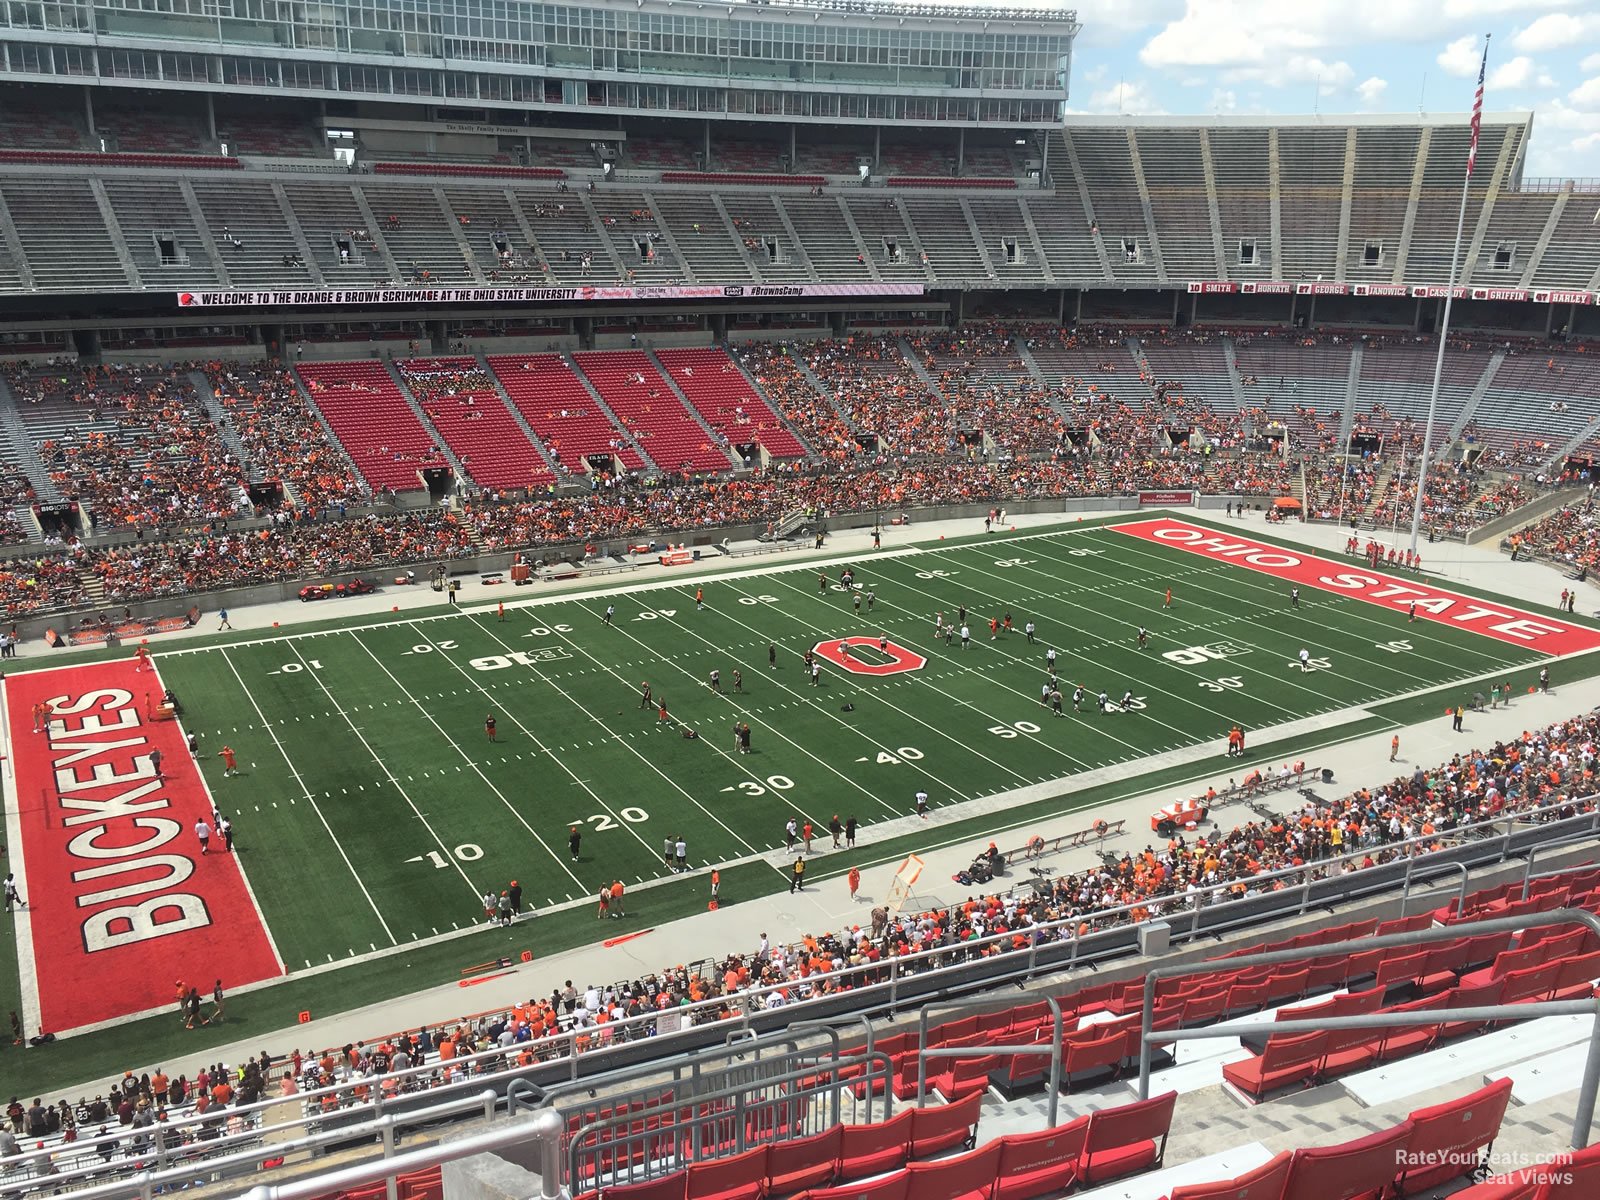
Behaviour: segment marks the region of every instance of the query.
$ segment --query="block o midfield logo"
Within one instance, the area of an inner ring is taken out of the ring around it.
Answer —
[[[882,646],[878,638],[867,636],[852,636],[820,642],[813,649],[817,657],[841,669],[854,674],[881,677],[921,669],[927,662],[926,657],[891,640]],[[873,655],[886,654],[890,660],[878,662],[865,661],[850,652],[853,647],[869,648]]]

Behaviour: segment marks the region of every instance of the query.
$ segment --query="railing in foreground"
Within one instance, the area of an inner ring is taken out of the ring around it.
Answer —
[[[644,1065],[661,1074],[684,1070],[690,1052],[722,1042],[733,1032],[757,1035],[793,1026],[798,1005],[808,1023],[902,1011],[909,1005],[986,989],[1135,952],[1138,938],[1135,910],[1169,926],[1171,945],[1407,886],[1452,861],[1470,867],[1496,864],[1548,842],[1582,842],[1600,834],[1599,796],[1589,796],[1420,838],[1382,844],[1253,877],[1240,895],[1238,882],[1210,886],[1163,901],[1152,900],[1033,926],[1026,947],[1016,948],[1013,931],[865,964],[608,1024],[375,1077],[362,1077],[300,1094],[308,1109],[344,1104],[274,1127],[273,1156],[316,1155],[324,1145],[379,1141],[385,1118],[411,1126],[450,1118],[447,1108],[491,1110],[483,1091],[502,1098],[513,1081],[584,1081],[592,1088],[604,1077]],[[132,1174],[159,1157],[152,1152],[116,1165],[100,1161],[95,1146],[127,1135],[82,1139],[70,1149],[98,1160],[88,1167],[44,1176],[50,1152],[36,1151],[6,1161],[19,1182],[36,1179],[54,1189],[71,1180],[92,1184],[74,1193],[81,1200],[126,1200],[135,1190],[148,1200],[159,1190],[193,1183],[201,1173],[217,1180],[256,1172],[264,1155],[259,1150],[211,1157],[212,1149],[242,1144],[221,1139],[217,1131],[240,1121],[238,1138],[260,1143],[264,1109],[283,1103],[277,1098],[159,1127],[151,1132],[183,1166]],[[430,1162],[408,1155],[392,1158],[388,1142],[362,1182],[373,1183]],[[802,994],[802,1000],[768,1009],[767,998],[782,989]],[[507,1065],[509,1059],[528,1049],[539,1059],[527,1065]],[[733,1015],[719,1019],[716,1014],[732,998],[740,1003]],[[1366,869],[1356,869],[1364,858],[1383,854],[1391,857]],[[595,1048],[578,1054],[578,1038],[594,1038]],[[122,1181],[92,1185],[120,1168]],[[1559,812],[1574,807],[1586,810],[1561,819]],[[1454,844],[1429,850],[1445,838]],[[299,1126],[299,1137],[281,1136]],[[333,1190],[323,1182],[316,1195]]]

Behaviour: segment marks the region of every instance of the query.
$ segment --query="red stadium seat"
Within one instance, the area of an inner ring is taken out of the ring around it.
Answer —
[[[1091,1114],[1083,1155],[1080,1161],[1080,1178],[1085,1185],[1100,1183],[1161,1164],[1177,1098],[1177,1091]]]
[[[1125,1053],[1126,1033],[1120,1029],[1113,1029],[1105,1033],[1098,1032],[1101,1027],[1093,1027],[1093,1032],[1082,1041],[1068,1041],[1064,1047],[1063,1060],[1063,1077],[1069,1090],[1077,1080],[1080,1084],[1087,1078],[1095,1078],[1108,1073],[1114,1076],[1120,1068]]]
[[[996,1139],[982,1147],[964,1154],[931,1162],[914,1162],[909,1165],[910,1179],[908,1194],[916,1200],[989,1200],[995,1188],[1002,1148],[1000,1139]]]
[[[1498,1134],[1511,1096],[1512,1080],[1506,1077],[1460,1099],[1411,1112],[1412,1132],[1402,1160],[1405,1168],[1398,1173],[1395,1182],[1400,1195],[1415,1195],[1470,1173],[1475,1169],[1470,1158],[1489,1148]]]
[[[1557,1000],[1581,999],[1593,994],[1595,981],[1600,979],[1600,952],[1593,952],[1563,961],[1557,980],[1553,998]]]
[[[705,1161],[689,1166],[686,1200],[758,1200],[766,1191],[768,1147],[764,1145],[735,1155]]]
[[[1497,1177],[1469,1187],[1452,1195],[1450,1200],[1540,1200],[1540,1194],[1543,1184],[1536,1179],[1519,1180],[1508,1177]]]
[[[1409,1120],[1388,1129],[1334,1146],[1296,1150],[1281,1200],[1377,1200],[1388,1192],[1396,1173],[1396,1166],[1411,1136],[1412,1125]]]
[[[1439,1036],[1439,1025],[1397,1025],[1382,1031],[1378,1057],[1380,1061],[1387,1062],[1410,1054],[1422,1052],[1432,1046]],[[1407,1003],[1388,1007],[1385,1012],[1405,1013],[1437,1009],[1442,1013],[1446,1000],[1445,996],[1423,996]]]
[[[1273,1090],[1312,1080],[1319,1071],[1328,1034],[1322,1030],[1298,1035],[1279,1035],[1269,1038],[1262,1054],[1249,1059],[1224,1064],[1222,1070],[1226,1080],[1241,1091],[1259,1099]]]
[[[1540,1200],[1591,1200],[1600,1195],[1600,1143],[1572,1154],[1568,1160],[1552,1167],[1546,1189],[1540,1196]]]
[[[1500,1004],[1504,986],[1503,979],[1477,985],[1460,985],[1448,993],[1446,1008],[1452,1009],[1491,1007]],[[1440,1039],[1447,1039],[1474,1032],[1483,1028],[1488,1023],[1480,1020],[1447,1022],[1440,1030]]]
[[[916,1110],[906,1109],[886,1121],[863,1125],[846,1125],[842,1127],[839,1160],[839,1176],[843,1179],[856,1179],[889,1171],[904,1165],[911,1154],[912,1124]]]
[[[1365,1068],[1377,1059],[1383,1041],[1385,1030],[1346,1028],[1328,1031],[1321,1063],[1318,1070],[1318,1080],[1324,1080]]]
[[[837,1178],[841,1148],[843,1144],[843,1126],[833,1126],[823,1132],[802,1138],[776,1141],[769,1145],[767,1169],[769,1194],[784,1195],[807,1188],[829,1185]]]
[[[689,1171],[678,1171],[666,1176],[640,1183],[609,1186],[594,1195],[603,1196],[603,1200],[686,1200]]]
[[[982,1097],[981,1093],[973,1093],[960,1100],[944,1105],[917,1108],[910,1111],[912,1117],[910,1158],[921,1159],[959,1145],[970,1148],[974,1145]]]
[[[911,1177],[909,1170],[901,1169],[880,1179],[826,1189],[817,1189],[802,1193],[794,1200],[911,1200],[909,1189]]]
[[[1077,1179],[1078,1165],[1087,1135],[1090,1117],[1081,1117],[1068,1124],[1028,1134],[1008,1135],[1000,1139],[1002,1147],[997,1186],[992,1200],[1031,1200],[1035,1197],[1070,1189]]]
[[[959,1100],[975,1093],[982,1093],[987,1089],[990,1072],[998,1068],[1001,1059],[995,1055],[985,1055],[973,1058],[948,1059],[944,1061],[954,1064],[947,1073],[941,1073],[936,1085],[938,1091],[949,1101]]]
[[[1293,1152],[1283,1151],[1261,1166],[1231,1180],[1217,1183],[1179,1186],[1169,1195],[1168,1200],[1278,1200],[1288,1177],[1293,1157]]]

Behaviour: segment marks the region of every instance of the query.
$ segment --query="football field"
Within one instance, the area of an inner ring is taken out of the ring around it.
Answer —
[[[774,567],[757,558],[722,575],[692,567],[680,578],[543,600],[530,589],[505,589],[505,603],[408,619],[366,619],[155,651],[156,672],[182,703],[181,729],[199,734],[198,776],[180,744],[166,759],[177,790],[188,771],[201,815],[213,804],[234,823],[239,881],[269,943],[235,982],[261,981],[393,953],[484,926],[482,896],[520,883],[525,910],[587,905],[605,883],[624,881],[631,906],[653,903],[658,888],[706,890],[707,868],[759,863],[781,887],[787,820],[816,827],[816,872],[846,869],[825,831],[831,817],[858,819],[868,840],[876,823],[911,815],[919,791],[934,810],[1024,789],[1059,814],[1076,808],[1074,776],[1198,744],[1217,748],[1235,723],[1252,735],[1289,721],[1357,719],[1340,711],[1453,682],[1504,676],[1524,688],[1550,656],[1600,645],[1596,631],[1342,560],[1333,563],[1224,528],[1140,517]],[[21,973],[37,973],[36,1000],[56,1030],[101,1025],[121,1014],[54,1001],[41,957],[21,948]],[[691,878],[672,879],[662,844],[684,839]],[[1052,648],[1064,703],[1059,717],[1043,699]],[[936,634],[936,613],[957,624],[965,606],[971,642]],[[137,913],[104,925],[102,939],[134,938]],[[184,812],[172,843],[193,850],[195,812]],[[26,743],[26,714],[10,692],[12,736]],[[165,1004],[163,994],[122,999],[132,1014]],[[20,761],[17,792],[26,822],[32,793]],[[236,913],[220,924],[236,939],[253,923]],[[194,861],[197,879],[221,866],[214,852]],[[22,830],[30,874],[43,854]],[[751,727],[749,754],[733,736],[738,722]],[[222,747],[234,751],[238,774],[226,775]],[[814,682],[802,659],[809,650],[820,666]],[[206,953],[225,956],[237,947],[213,941]]]

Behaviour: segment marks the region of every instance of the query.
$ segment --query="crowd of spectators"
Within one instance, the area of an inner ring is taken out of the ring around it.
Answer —
[[[1512,534],[1506,542],[1516,555],[1544,558],[1563,565],[1572,572],[1586,574],[1600,569],[1600,528],[1595,509],[1595,486],[1590,483],[1582,498],[1551,513]]]
[[[225,518],[238,512],[244,492],[241,467],[226,447],[182,367],[162,365],[77,365],[70,369],[7,367],[5,380],[24,407],[24,421],[30,408],[68,412],[60,431],[39,441],[34,449],[63,498],[86,504],[97,532],[144,531],[189,521]]]
[[[264,363],[210,362],[204,368],[215,398],[240,440],[251,465],[264,478],[287,483],[308,516],[315,517],[336,506],[354,503],[362,497],[362,486],[343,451],[333,443],[295,385],[292,373]]]

